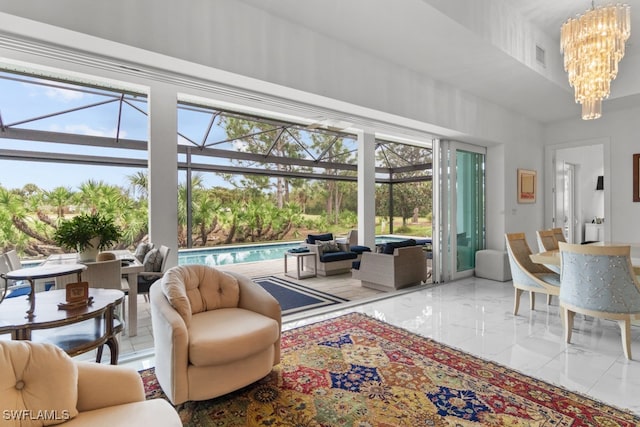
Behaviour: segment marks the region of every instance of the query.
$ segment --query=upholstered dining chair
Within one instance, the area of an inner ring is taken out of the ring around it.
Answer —
[[[530,292],[530,309],[535,310],[535,293],[542,293],[547,295],[547,304],[551,304],[551,295],[559,295],[560,278],[558,273],[552,271],[544,265],[534,263],[530,257],[532,253],[527,241],[524,233],[513,233],[505,235],[507,249],[515,293],[514,309],[513,312],[515,316],[518,313],[521,295],[524,290]]]
[[[558,242],[556,239],[556,233],[552,229],[548,230],[539,230],[536,232],[538,247],[540,252],[557,251],[558,249]],[[560,273],[560,267],[556,265],[545,264],[545,266],[556,273]]]
[[[559,242],[562,270],[560,292],[560,305],[564,328],[566,342],[570,344],[575,313],[617,321],[620,326],[623,351],[627,359],[632,359],[630,321],[640,319],[640,283],[634,273],[630,255],[630,246],[598,246],[570,244]]]
[[[553,228],[551,229],[553,232],[557,242],[566,242],[566,239],[562,228],[558,227],[557,228]]]

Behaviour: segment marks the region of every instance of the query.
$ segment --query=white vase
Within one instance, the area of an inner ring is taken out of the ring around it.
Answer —
[[[91,239],[89,245],[83,251],[79,251],[79,262],[92,262],[96,261],[99,251],[98,247],[100,242],[100,237],[95,237]]]

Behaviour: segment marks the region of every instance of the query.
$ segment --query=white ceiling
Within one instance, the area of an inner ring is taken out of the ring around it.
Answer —
[[[241,0],[246,3],[287,20],[291,21],[413,70],[540,121],[548,122],[580,116],[580,106],[574,103],[573,90],[569,87],[562,65],[559,44],[560,27],[566,19],[582,13],[591,7],[591,1],[561,0],[406,0],[398,4],[382,0],[325,0],[321,1],[277,0]],[[512,32],[503,37],[519,38],[518,30],[530,26],[543,33],[550,42],[545,53],[551,60],[543,72],[515,57],[493,41],[494,34],[487,35],[478,22],[492,20],[485,15],[497,11],[509,17],[508,28],[499,31]],[[612,83],[612,95],[603,103],[603,114],[610,110],[640,105],[640,80],[637,76],[640,71],[640,0],[629,0],[632,19],[632,33],[627,45],[627,52],[621,63],[618,78]]]

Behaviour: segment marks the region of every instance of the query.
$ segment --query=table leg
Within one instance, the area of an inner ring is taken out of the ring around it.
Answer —
[[[34,318],[36,316],[33,314],[35,310],[35,284],[33,279],[27,279],[30,284],[30,292],[28,298],[30,302],[30,307],[27,311],[27,316],[24,317],[30,320]]]
[[[127,324],[128,331],[128,335],[132,337],[137,335],[137,301],[138,273],[127,273],[127,280],[129,285],[128,298],[129,303],[128,306],[128,326]]]

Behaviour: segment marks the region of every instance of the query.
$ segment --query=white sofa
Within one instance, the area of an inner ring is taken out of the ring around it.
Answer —
[[[104,427],[119,426],[182,426],[180,419],[174,408],[164,399],[146,400],[142,380],[138,372],[126,367],[75,361],[59,348],[51,344],[1,340],[0,345],[0,405],[3,411],[1,425],[6,426],[22,426],[51,425]]]

